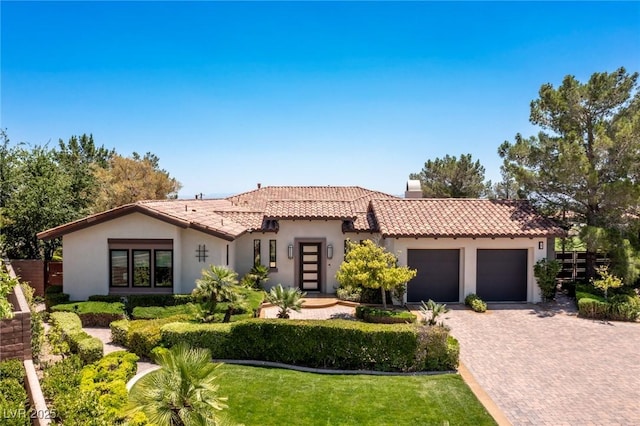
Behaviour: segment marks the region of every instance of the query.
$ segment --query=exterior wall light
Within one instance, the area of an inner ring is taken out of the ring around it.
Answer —
[[[543,248],[544,250],[544,243],[543,241],[539,241],[538,244],[538,249],[542,250]]]
[[[293,259],[294,255],[293,252],[294,248],[293,244],[290,243],[288,246],[288,257],[289,259]]]
[[[330,243],[327,247],[327,257],[328,259],[332,259],[333,257],[333,245],[331,244]]]

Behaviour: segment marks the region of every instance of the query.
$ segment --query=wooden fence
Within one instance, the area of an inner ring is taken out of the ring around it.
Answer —
[[[586,281],[586,252],[580,252],[574,251],[572,252],[566,251],[564,252],[556,252],[556,259],[561,263],[562,267],[557,279],[568,281]],[[603,253],[597,253],[596,258],[596,266],[607,265],[609,262],[609,258]]]

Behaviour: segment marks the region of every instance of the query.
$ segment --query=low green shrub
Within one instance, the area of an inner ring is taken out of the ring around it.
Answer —
[[[111,303],[122,302],[122,300],[127,298],[122,296],[116,295],[91,295],[93,296],[89,296],[88,301],[92,301],[101,302]]]
[[[487,306],[486,302],[485,302],[480,299],[475,299],[471,301],[470,306],[472,310],[476,312],[481,313],[485,312],[487,310]]]
[[[436,371],[444,371],[457,369],[460,349],[458,341],[450,335],[448,329],[439,325],[420,328],[418,335],[419,349],[418,353],[419,357],[418,360],[419,370]]]
[[[594,298],[587,297],[583,297],[578,300],[578,307],[579,315],[586,318],[599,319],[607,319],[608,315],[609,305],[607,302],[601,301]]]
[[[82,324],[77,314],[70,312],[53,312],[50,316],[50,321],[52,325],[51,333],[55,335],[59,335],[61,340],[67,344],[70,352],[78,354],[80,359],[85,363],[91,363],[102,357],[103,351],[103,343],[98,339],[91,336],[82,330]]]
[[[163,325],[175,322],[188,321],[190,318],[180,315],[153,320],[133,320],[128,322],[126,334],[127,334],[125,347],[126,347],[140,357],[145,357],[149,358],[153,348],[161,344],[161,328]],[[124,329],[119,323],[116,327]]]
[[[18,380],[22,384],[24,384],[25,370],[23,364],[20,360],[14,359],[4,361],[0,362],[0,380],[9,379],[13,379]]]
[[[115,321],[110,324],[112,342],[126,347],[128,345],[128,341],[129,321],[125,319],[123,320]]]
[[[103,342],[96,338],[91,337],[87,338],[81,338],[77,343],[77,352],[84,364],[89,364],[98,360],[103,356],[104,349],[103,346]]]
[[[391,324],[400,323],[412,323],[416,321],[417,316],[405,310],[385,309],[361,305],[356,307],[355,313],[357,318],[361,319],[366,322],[373,323]]]
[[[481,313],[487,311],[487,306],[485,302],[477,295],[472,293],[465,297],[465,305],[469,306],[473,311]]]
[[[231,328],[234,323],[186,323],[171,323],[161,327],[162,344],[167,347],[171,347],[183,342],[187,343],[192,347],[196,347],[207,348],[211,350],[213,359],[230,359],[234,356],[231,352],[229,339],[231,338]],[[253,342],[257,345],[262,344],[259,342]]]
[[[177,315],[185,315],[189,317],[195,318],[198,312],[197,306],[191,303],[186,304],[171,306],[157,306],[145,307],[139,306],[134,308],[132,314],[132,319],[155,319],[164,318]]]
[[[48,401],[51,412],[56,414],[55,423],[60,424],[79,425],[83,424],[100,425],[121,424],[125,420],[121,410],[127,402],[126,382],[134,376],[137,368],[136,362],[138,358],[134,355],[125,351],[119,351],[110,354],[100,359],[95,363],[84,366],[80,358],[75,354],[52,365],[45,369],[42,384],[43,393]]]
[[[52,312],[71,312],[75,313],[80,317],[83,327],[107,327],[111,322],[125,318],[124,305],[119,302],[107,303],[109,302],[88,301],[86,302],[76,302],[56,305],[50,308]]]
[[[184,342],[192,346],[210,349],[215,359],[247,359],[271,361],[313,367],[355,370],[359,369],[385,371],[416,371],[425,369],[448,370],[458,363],[457,341],[445,339],[444,349],[433,346],[441,341],[431,336],[438,327],[423,327],[407,324],[390,325],[365,323],[342,320],[311,321],[281,320],[247,320],[228,324],[206,324],[174,323],[163,326],[161,330],[163,344],[168,347]]]
[[[360,302],[362,295],[362,287],[353,287],[341,286],[336,289],[336,297],[341,300],[349,301],[354,302]]]
[[[136,307],[164,306],[174,306],[195,302],[190,294],[135,294],[133,295],[93,295],[88,298],[89,301],[104,302],[112,303],[117,302],[121,302],[124,304],[127,315],[131,315],[133,311]]]
[[[24,386],[25,370],[22,362],[15,359],[0,362],[0,424],[10,426],[26,426],[31,424],[27,410],[28,406],[28,397]]]
[[[45,306],[47,311],[50,311],[51,307],[60,304],[65,303],[69,301],[69,295],[62,292],[63,290],[62,286],[54,285],[46,288],[45,291]]]
[[[576,291],[576,297],[578,304],[578,309],[579,315],[585,318],[604,320],[629,321],[637,321],[640,317],[640,297],[636,295],[621,294],[617,294],[610,296],[608,302],[601,296],[581,291]]]
[[[23,385],[19,381],[14,378],[7,378],[5,379],[0,379],[0,388],[2,391],[0,394],[0,417],[3,426],[26,426],[31,425],[31,423],[27,409],[28,405],[28,398],[27,393]]]
[[[127,396],[126,383],[136,374],[138,357],[126,351],[118,351],[107,355],[96,362],[83,368],[81,372],[80,379],[79,391],[83,393],[97,393],[99,403],[103,408],[105,413],[105,417],[111,419],[122,419],[123,417],[120,413],[121,409],[126,405],[128,399]]]

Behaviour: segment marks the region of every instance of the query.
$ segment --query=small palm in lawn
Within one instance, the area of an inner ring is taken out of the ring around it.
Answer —
[[[290,288],[284,289],[280,283],[275,288],[274,286],[267,295],[267,300],[271,303],[279,307],[278,318],[282,318],[286,319],[289,318],[289,310],[293,310],[300,313],[303,303],[302,298],[306,296],[306,292],[302,293],[299,289]]]
[[[232,270],[222,266],[211,265],[209,269],[202,271],[202,277],[196,281],[196,287],[191,294],[201,302],[202,310],[201,319],[205,322],[209,322],[213,321],[217,303],[229,298],[238,284],[238,274]]]
[[[174,426],[207,425],[215,425],[219,424],[218,412],[225,408],[226,398],[218,396],[217,377],[214,372],[220,365],[211,362],[211,352],[207,349],[191,348],[183,343],[168,350],[161,350],[156,353],[154,360],[161,368],[148,374],[140,379],[130,390],[127,411],[129,415],[141,410],[153,424]]]
[[[239,292],[237,287],[235,287],[235,290],[230,292],[227,296],[226,303],[227,301],[227,309],[224,317],[222,322],[226,323],[230,322],[231,316],[234,311],[241,309],[247,309],[248,305],[246,300],[246,296]]]
[[[427,302],[421,301],[422,306],[420,308],[420,312],[423,317],[423,322],[431,326],[435,326],[437,323],[437,318],[440,316],[450,311],[446,306],[446,304],[441,304],[437,303],[430,299]]]

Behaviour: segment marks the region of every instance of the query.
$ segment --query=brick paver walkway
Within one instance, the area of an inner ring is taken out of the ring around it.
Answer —
[[[487,313],[479,314],[460,306],[453,306],[445,321],[461,345],[461,359],[479,383],[514,425],[640,425],[640,324],[616,322],[608,323],[577,318],[571,304],[551,306],[548,310],[535,305],[490,305]]]
[[[355,319],[355,308],[347,306],[336,305],[332,307],[308,309],[301,309],[301,312],[290,311],[290,319]],[[263,308],[263,312],[262,317],[267,318],[276,318],[279,308],[275,307],[270,307],[266,308]]]

